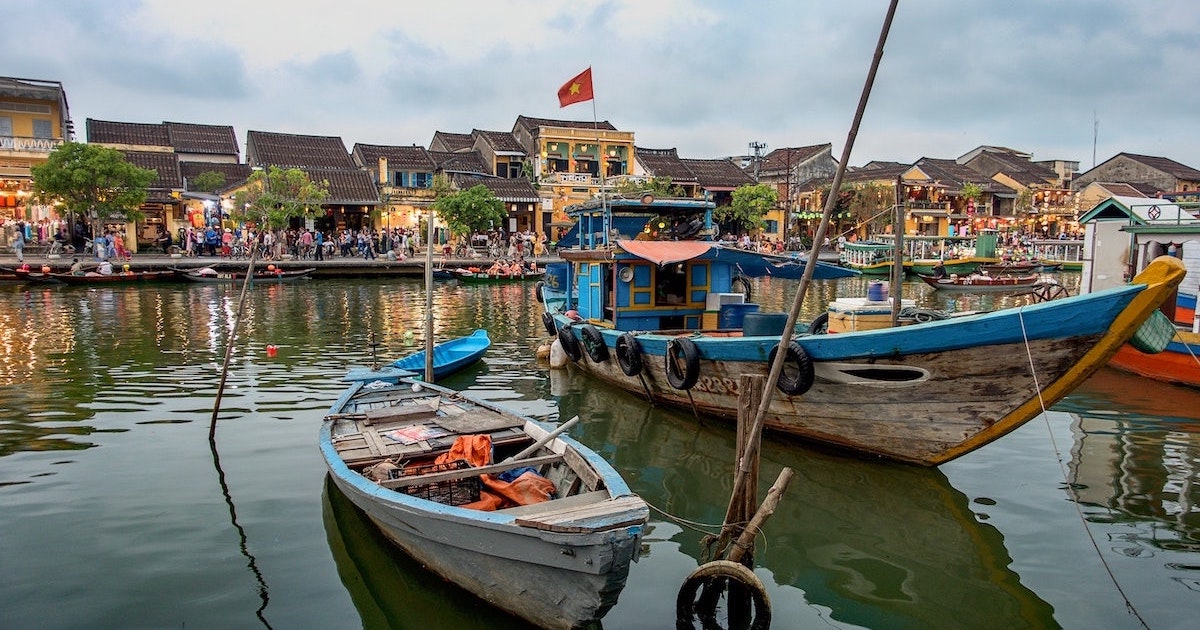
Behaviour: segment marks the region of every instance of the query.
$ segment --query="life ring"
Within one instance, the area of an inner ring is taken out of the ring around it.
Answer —
[[[535,285],[535,300],[539,303],[544,303],[544,298],[542,291],[544,286],[544,282],[539,280]]]
[[[791,341],[788,346],[783,369],[779,376],[776,387],[785,393],[791,395],[799,395],[808,391],[814,383],[815,373],[813,364],[811,359],[797,341]],[[779,345],[773,347],[769,355],[769,365],[773,365]]]
[[[573,362],[579,361],[582,357],[582,351],[579,341],[572,332],[570,326],[565,326],[557,331],[557,336],[568,358]]]
[[[680,390],[690,390],[698,380],[700,370],[699,353],[697,346],[693,341],[685,337],[677,337],[672,339],[667,343],[665,359],[665,370],[668,383],[674,388]],[[684,360],[682,371],[679,362],[680,357]]]
[[[615,354],[617,363],[622,372],[627,376],[633,376],[639,374],[644,366],[641,354],[641,344],[633,334],[625,332],[617,340],[615,346]]]
[[[542,312],[542,321],[545,329],[550,336],[556,336],[558,333],[554,317],[550,312]]]
[[[808,328],[808,334],[826,334],[828,331],[828,324],[829,316],[827,311],[817,316],[810,324]]]
[[[595,363],[602,363],[608,360],[609,356],[609,352],[602,335],[596,327],[590,324],[584,324],[581,328],[582,345],[590,360]]]
[[[708,597],[702,593],[697,597],[701,587],[718,588],[718,584],[724,581],[726,589],[730,588],[735,581],[750,595],[753,617],[748,630],[767,630],[771,624],[771,613],[769,597],[763,584],[751,570],[740,563],[727,560],[716,560],[700,566],[687,577],[677,595],[676,610],[677,619],[676,628],[695,628],[694,620],[699,617],[702,627],[711,627],[703,621],[716,615],[714,610],[703,610],[712,607],[705,602],[717,602],[718,598]]]
[[[740,284],[743,289],[740,293],[744,294],[744,303],[752,303],[752,298],[751,283],[749,278],[739,274],[732,277],[730,289],[733,290],[736,285]]]

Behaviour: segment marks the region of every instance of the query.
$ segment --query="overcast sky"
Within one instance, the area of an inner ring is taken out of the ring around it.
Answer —
[[[594,69],[595,116],[635,135],[638,147],[677,148],[684,158],[709,158],[748,153],[752,140],[774,148],[832,143],[835,158],[840,157],[888,5],[887,0],[729,2],[725,0],[479,0],[473,1],[265,0],[4,0],[6,24],[0,75],[62,81],[80,141],[86,140],[85,119],[154,123],[165,121],[233,125],[243,151],[248,130],[339,136],[347,143],[428,145],[435,131],[510,130],[517,116],[592,121],[592,102],[558,108],[557,88],[589,65]],[[871,98],[849,162],[857,166],[871,160],[913,162],[922,157],[954,158],[984,143],[1033,152],[1034,158],[1078,160],[1083,169],[1122,151],[1167,157],[1200,169],[1200,3],[1195,0],[901,0]]]

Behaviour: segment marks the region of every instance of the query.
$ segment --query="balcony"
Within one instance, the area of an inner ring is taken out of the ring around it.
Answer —
[[[49,138],[39,138],[16,136],[0,136],[0,151],[7,152],[45,155],[50,153],[65,142],[61,139]]]

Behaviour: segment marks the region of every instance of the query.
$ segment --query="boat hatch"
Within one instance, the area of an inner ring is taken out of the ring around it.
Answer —
[[[931,373],[923,368],[904,365],[845,363],[816,363],[815,368],[815,376],[822,380],[839,383],[862,385],[872,385],[890,387],[907,386],[928,381]]]

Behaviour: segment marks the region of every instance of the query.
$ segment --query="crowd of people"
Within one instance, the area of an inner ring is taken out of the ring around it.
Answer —
[[[260,231],[254,228],[223,228],[212,225],[204,228],[189,227],[180,229],[178,240],[180,253],[188,257],[203,256],[230,258],[248,258],[254,243],[259,247],[258,256],[265,260],[281,259],[284,255],[303,260],[322,260],[335,257],[361,257],[368,260],[380,257],[403,260],[413,255],[420,244],[420,238],[414,229],[398,228],[378,230],[366,228],[360,230],[348,229],[327,232],[323,230],[298,228]],[[162,241],[165,249],[172,247],[170,235]]]

